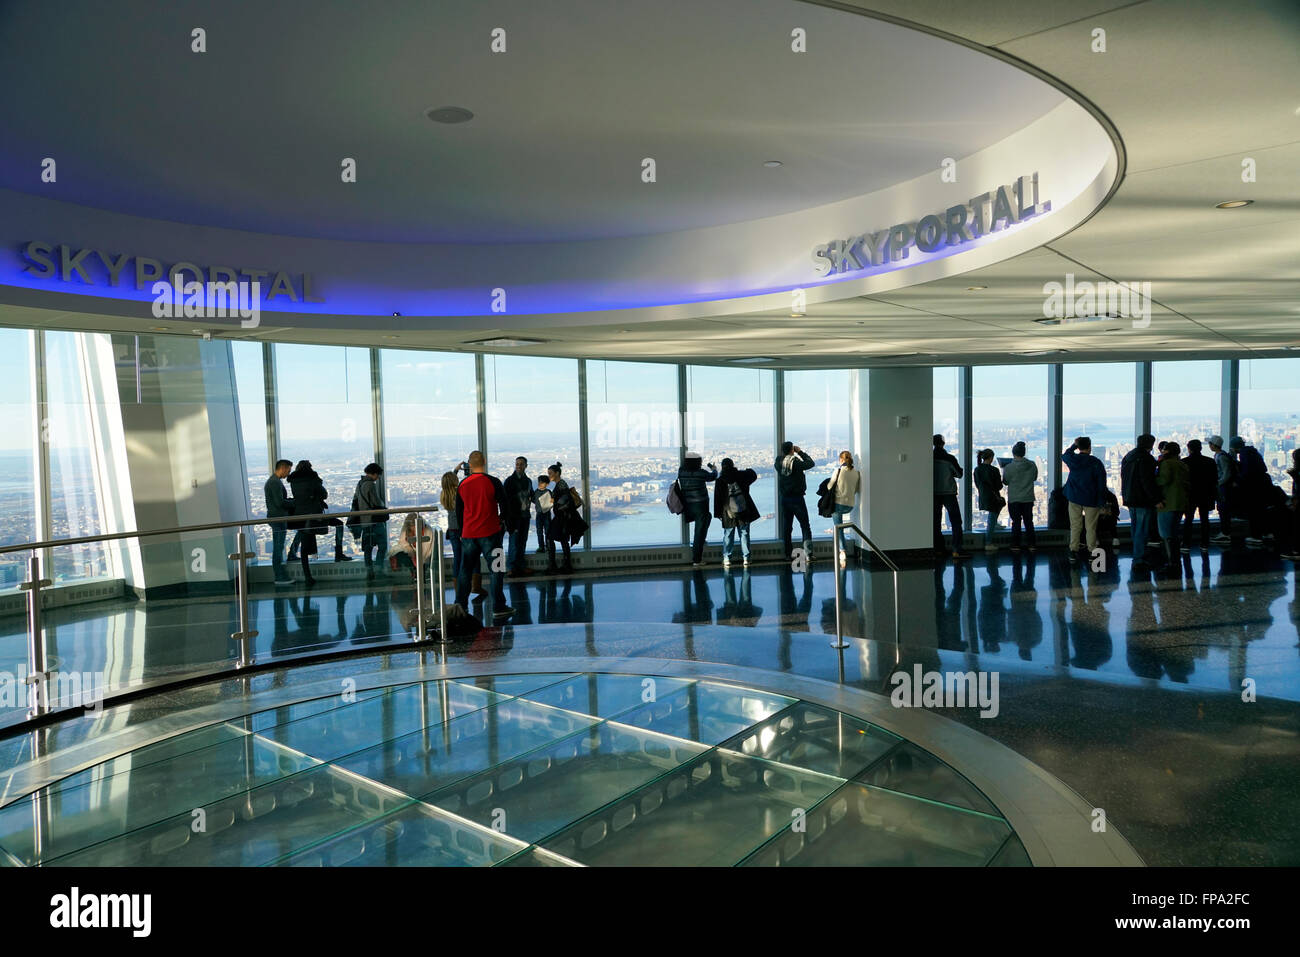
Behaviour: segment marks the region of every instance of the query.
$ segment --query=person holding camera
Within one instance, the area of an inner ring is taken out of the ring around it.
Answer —
[[[707,483],[717,481],[718,473],[713,463],[709,462],[707,472],[702,466],[702,458],[698,452],[687,452],[677,476],[677,480],[684,506],[683,521],[694,524],[692,555],[692,564],[697,567],[703,565],[703,551],[709,526],[712,520],[712,515],[709,509],[709,494]]]

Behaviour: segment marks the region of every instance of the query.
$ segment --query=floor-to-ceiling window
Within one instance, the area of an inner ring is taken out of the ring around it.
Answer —
[[[1121,500],[1119,521],[1129,521],[1129,514],[1122,502],[1120,464],[1124,455],[1135,447],[1136,431],[1136,366],[1132,363],[1074,363],[1065,366],[1063,372],[1063,436],[1067,445],[1079,436],[1089,436],[1092,441],[1092,454],[1100,459],[1106,467],[1109,488]]]
[[[1220,432],[1222,411],[1221,376],[1222,362],[1217,360],[1154,361],[1151,400],[1151,432],[1159,440],[1174,440],[1185,450],[1189,439],[1205,440],[1208,436]]]
[[[1026,457],[1038,465],[1039,481],[1035,490],[1034,521],[1036,525],[1046,525],[1049,470],[1048,369],[1046,365],[983,366],[972,369],[972,438],[975,460],[968,464],[972,474],[977,463],[980,450],[990,448],[995,454],[994,466],[1000,469],[1011,458],[1011,447],[1022,440],[1026,446]],[[979,510],[977,491],[971,517],[972,529],[981,530],[987,527],[988,512]],[[1008,513],[1004,508],[998,522],[1005,527],[1009,525]]]
[[[775,480],[772,465],[774,458],[774,417],[773,374],[772,370],[699,366],[687,366],[687,450],[700,452],[706,464],[711,461],[720,468],[723,457],[730,457],[738,469],[754,469],[759,478],[751,488],[751,495],[760,513],[760,519],[751,526],[751,538],[770,539],[777,537]],[[722,533],[711,529],[710,540],[716,540]]]
[[[847,450],[853,454],[856,467],[861,467],[860,450],[852,448],[850,441],[851,432],[849,396],[850,370],[817,370],[813,371],[793,371],[784,373],[784,416],[786,437],[808,452],[818,465],[806,475],[808,487],[806,499],[810,516],[817,516],[817,485],[832,473],[841,452]]]
[[[454,469],[478,444],[475,360],[471,354],[384,350],[380,354],[384,415],[384,481],[390,506],[438,504],[442,475]],[[495,474],[504,477],[506,467],[499,461],[493,463]]]
[[[583,483],[581,459],[577,360],[569,359],[485,355],[484,360],[484,382],[487,422],[489,471],[502,480],[513,470],[516,456],[528,458],[528,472],[534,480],[553,463],[561,462],[563,478],[571,486],[581,492]]]
[[[681,438],[681,421],[678,408],[678,369],[676,365],[599,360],[587,362],[588,439],[592,519],[591,542],[594,547],[605,547],[679,544],[682,522],[665,507],[666,494],[678,470]]]
[[[90,423],[91,410],[88,404],[98,399],[86,394],[81,356],[77,344],[78,332],[45,332],[48,415],[41,434],[48,438],[50,499],[52,534],[54,538],[75,538],[102,534],[103,530]],[[50,577],[57,583],[108,575],[108,557],[103,542],[55,548],[52,554],[53,573]]]
[[[263,517],[266,513],[264,486],[269,476],[270,467],[267,438],[263,344],[254,342],[230,342],[247,478],[247,490],[251,517]],[[269,539],[269,528],[263,532],[260,527],[253,533],[256,537]]]
[[[1285,471],[1290,465],[1291,451],[1300,446],[1300,357],[1290,358],[1242,360],[1239,369],[1238,433],[1260,451],[1275,483],[1290,491],[1291,482]]]
[[[26,330],[0,329],[0,411],[5,427],[0,433],[0,544],[12,545],[41,539],[35,520],[36,476],[34,458],[36,435],[32,397],[30,332]],[[0,556],[0,590],[13,588],[28,577],[25,563],[27,552]]]

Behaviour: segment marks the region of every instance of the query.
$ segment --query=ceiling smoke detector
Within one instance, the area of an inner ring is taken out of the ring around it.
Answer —
[[[427,110],[425,114],[431,121],[442,124],[457,124],[467,122],[475,116],[470,110],[453,106],[445,106]]]

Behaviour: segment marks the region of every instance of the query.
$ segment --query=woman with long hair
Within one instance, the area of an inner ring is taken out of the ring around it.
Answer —
[[[849,450],[842,450],[829,487],[835,492],[833,521],[839,525],[855,506],[860,487],[861,473],[855,467],[853,456]],[[840,552],[840,562],[843,567],[847,562],[847,552],[842,541]]]
[[[440,503],[447,517],[446,537],[452,549],[453,561],[451,576],[454,582],[460,570],[462,552],[460,519],[457,513],[458,498],[457,491],[459,483],[455,473],[451,471],[443,473],[441,481]]]
[[[571,573],[573,569],[571,564],[570,519],[576,511],[569,487],[562,477],[562,464],[558,461],[547,468],[553,504],[547,547],[549,572]],[[555,546],[558,542],[562,546],[564,559],[563,565],[557,566],[555,558]]]

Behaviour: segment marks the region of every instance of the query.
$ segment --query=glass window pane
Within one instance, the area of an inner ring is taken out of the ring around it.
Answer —
[[[1136,429],[1136,366],[1132,363],[1098,363],[1094,364],[1067,364],[1063,371],[1063,439],[1068,445],[1075,437],[1086,435],[1092,439],[1094,453],[1106,466],[1109,489],[1121,499],[1119,521],[1129,521],[1129,513],[1122,503],[1120,465],[1124,455],[1135,447]],[[1058,456],[1064,450],[1055,450]]]
[[[384,480],[390,506],[439,504],[442,474],[452,470],[478,446],[477,407],[474,355],[468,354],[390,350],[380,351],[384,410]],[[504,477],[498,461],[496,475]]]
[[[719,466],[723,457],[731,457],[739,469],[753,468],[759,477],[750,491],[761,518],[751,526],[751,539],[769,540],[777,538],[775,478],[773,469],[775,414],[773,395],[773,372],[769,370],[687,366],[687,449],[699,452],[707,465],[710,461]],[[719,541],[722,531],[710,528],[710,541]]]
[[[960,380],[958,367],[935,367],[933,371],[934,434],[943,434],[946,446],[950,451],[960,448],[959,420]]]
[[[231,346],[241,431],[247,474],[247,492],[251,517],[264,517],[266,513],[264,487],[269,474],[265,404],[265,382],[263,372],[263,347],[261,343],[249,342],[231,342]],[[259,526],[253,532],[256,539],[263,537],[270,541],[270,529]]]
[[[533,480],[556,460],[563,464],[563,477],[570,486],[582,490],[578,403],[577,360],[567,359],[485,355],[484,360],[489,472],[502,480],[514,469],[514,458],[521,455],[528,459],[528,471]]]
[[[817,370],[813,371],[792,371],[784,373],[784,409],[786,437],[802,447],[818,465],[806,475],[808,486],[806,500],[810,518],[817,516],[817,486],[832,473],[841,451],[849,450],[854,456],[855,465],[861,466],[859,451],[850,445],[851,429],[849,398],[850,370]]]
[[[86,394],[77,342],[78,333],[48,331],[45,335],[48,407],[48,422],[52,532],[54,538],[72,538],[102,534],[103,530],[92,446],[89,403],[98,399]],[[102,542],[55,548],[52,553],[53,579],[56,583],[100,577],[108,574],[107,554]]]
[[[35,523],[35,489],[33,452],[35,430],[30,371],[31,334],[26,330],[0,329],[0,414],[6,427],[0,435],[0,530],[0,545],[12,545],[40,539]],[[26,559],[30,553],[14,553],[0,557],[0,589],[12,589],[27,578]]]
[[[365,465],[375,457],[369,352],[367,348],[284,344],[275,344],[277,410],[279,422],[279,456],[293,461],[308,460],[321,478],[328,495],[328,510],[338,512],[349,510],[353,492]],[[351,535],[343,535],[345,550],[359,555],[359,547]]]
[[[682,520],[668,511],[664,502],[679,465],[681,424],[678,409],[678,373],[676,365],[631,362],[591,361],[587,362],[588,417],[593,547],[613,547],[680,544]]]
[[[1239,370],[1239,418],[1238,433],[1261,452],[1275,483],[1290,491],[1291,482],[1285,471],[1290,465],[1290,452],[1300,445],[1300,358],[1241,360]]]
[[[1050,478],[1048,439],[1048,367],[1044,365],[1027,366],[983,366],[973,368],[972,433],[974,461],[962,464],[972,475],[981,449],[992,448],[999,466],[1011,458],[1011,446],[1020,440],[1026,443],[1026,457],[1038,465],[1039,481],[1035,489],[1034,524],[1045,526],[1047,522],[1047,482]],[[971,525],[974,530],[987,529],[989,513],[979,510],[977,492],[972,507]],[[1009,517],[1005,507],[999,515],[999,524],[1009,527]]]
[[[1196,438],[1203,442],[1208,436],[1219,432],[1221,420],[1221,362],[1216,360],[1197,361],[1166,361],[1153,363],[1153,375],[1151,405],[1151,432],[1160,440],[1176,440],[1185,451],[1188,439]]]

